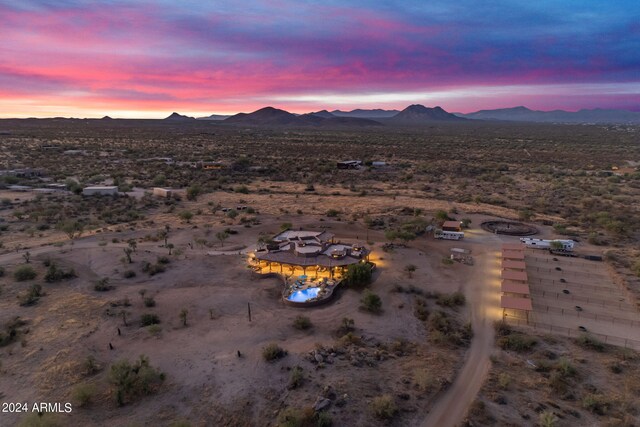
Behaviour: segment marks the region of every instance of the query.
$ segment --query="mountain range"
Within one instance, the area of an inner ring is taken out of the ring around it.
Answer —
[[[231,116],[214,114],[204,117],[195,118],[174,112],[163,120],[168,122],[187,123],[197,121],[213,121],[223,124],[255,126],[349,127],[394,126],[422,126],[440,122],[495,121],[554,123],[586,123],[601,124],[608,123],[631,124],[640,124],[640,112],[609,109],[584,109],[574,112],[561,110],[545,111],[533,110],[523,106],[508,108],[478,111],[471,113],[450,113],[438,106],[431,108],[418,104],[408,106],[405,110],[359,109],[348,111],[335,110],[331,111],[324,110],[303,114],[296,114],[272,107],[266,107],[250,113],[239,113]],[[101,120],[112,120],[107,115]]]
[[[469,119],[482,120],[516,121],[525,122],[566,123],[640,123],[640,112],[636,112],[624,110],[602,109],[583,109],[576,112],[570,112],[562,110],[544,111],[532,110],[523,106],[517,106],[519,107],[489,110],[482,110],[472,113],[467,114],[455,113],[457,116]]]

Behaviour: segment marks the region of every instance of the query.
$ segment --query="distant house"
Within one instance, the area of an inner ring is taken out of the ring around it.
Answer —
[[[372,161],[371,164],[372,167],[375,168],[383,168],[387,166],[387,163],[384,161]]]
[[[33,188],[29,186],[17,185],[9,185],[7,188],[8,190],[13,191],[20,192],[24,192],[33,190]]]
[[[118,195],[118,186],[91,186],[83,189],[82,195],[87,196],[113,196]]]
[[[64,191],[68,189],[68,187],[66,184],[60,183],[50,183],[45,185],[46,188],[57,191]]]
[[[358,160],[348,160],[344,161],[341,161],[337,162],[337,168],[340,169],[357,169],[361,167],[362,163],[362,161]]]
[[[167,198],[171,198],[173,195],[173,191],[172,189],[156,187],[157,188],[153,188],[153,195],[157,197]]]
[[[458,221],[445,221],[441,227],[443,231],[459,232],[462,231],[462,227],[460,222]]]
[[[23,169],[18,169],[0,170],[0,176],[11,176],[23,178],[30,178],[39,177],[43,175],[43,171],[41,169],[25,168],[21,168]]]
[[[225,167],[224,163],[220,162],[204,162],[204,161],[199,163],[199,167],[204,170],[217,170],[221,169]]]

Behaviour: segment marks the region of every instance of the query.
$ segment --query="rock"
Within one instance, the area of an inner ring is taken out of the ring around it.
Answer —
[[[315,402],[313,407],[316,412],[322,411],[330,406],[332,402],[328,399],[322,397],[318,397]]]
[[[323,362],[324,360],[323,356],[319,353],[316,353],[315,356],[315,360],[319,363]]]

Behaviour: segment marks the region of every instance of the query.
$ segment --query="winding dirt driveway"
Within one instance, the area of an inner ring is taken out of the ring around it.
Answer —
[[[485,232],[479,232],[473,239],[473,243],[477,243],[477,250],[474,244],[474,259],[477,272],[477,281],[470,283],[466,290],[467,303],[471,308],[471,319],[474,335],[471,345],[466,354],[465,362],[452,385],[440,396],[421,425],[423,427],[452,427],[460,425],[464,420],[470,407],[483,384],[490,367],[490,357],[494,348],[494,330],[493,323],[499,312],[499,288],[495,289],[500,268],[500,262],[496,253],[501,247],[501,241],[499,237]]]

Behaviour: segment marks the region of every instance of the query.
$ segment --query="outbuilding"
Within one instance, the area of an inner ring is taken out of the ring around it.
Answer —
[[[89,187],[85,187],[81,193],[85,196],[113,196],[118,195],[118,186],[91,186]]]

